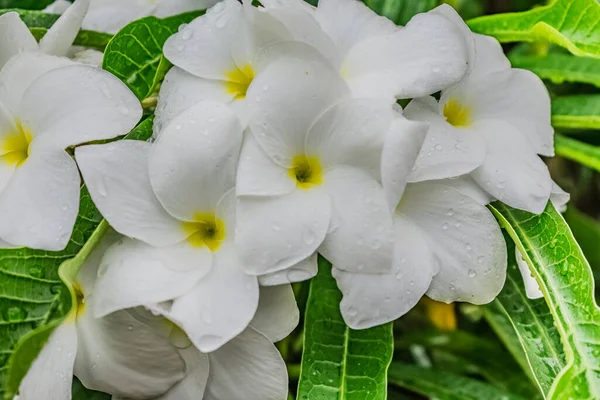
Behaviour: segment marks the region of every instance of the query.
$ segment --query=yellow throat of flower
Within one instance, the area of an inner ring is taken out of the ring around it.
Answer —
[[[31,131],[25,129],[19,121],[17,121],[15,131],[11,132],[0,140],[0,160],[7,165],[13,165],[20,166],[25,162],[29,155],[30,149],[30,145],[33,139]]]
[[[292,160],[292,167],[288,169],[289,176],[296,181],[296,186],[302,189],[306,190],[323,183],[323,176],[322,165],[317,157],[308,157],[304,155],[297,155]]]
[[[187,240],[193,247],[201,247],[206,246],[213,252],[218,250],[226,236],[225,223],[216,217],[214,212],[207,212],[205,213],[196,213],[194,216],[194,222],[184,222],[182,227],[188,236]]]
[[[471,125],[472,119],[472,112],[471,108],[464,105],[455,99],[449,98],[443,109],[443,113],[446,118],[447,122],[456,127],[467,127]]]
[[[75,293],[75,300],[77,304],[76,313],[78,317],[84,312],[86,308],[85,297],[84,293],[81,287],[78,283],[73,284],[73,289]]]
[[[236,66],[233,70],[226,71],[226,78],[225,89],[228,94],[233,95],[235,100],[243,99],[246,97],[246,93],[255,75],[253,68],[250,64],[246,64],[241,68]]]

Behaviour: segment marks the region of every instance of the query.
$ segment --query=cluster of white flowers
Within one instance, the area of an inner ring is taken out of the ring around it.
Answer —
[[[201,399],[286,400],[287,370],[273,343],[287,336],[298,323],[298,311],[290,283],[308,280],[316,274],[318,253],[330,261],[343,299],[339,308],[347,324],[357,330],[392,321],[409,311],[423,295],[442,302],[465,301],[480,305],[491,301],[504,285],[507,263],[506,244],[497,222],[485,205],[496,199],[522,210],[540,214],[553,194],[563,204],[569,197],[553,183],[540,155],[553,156],[553,132],[550,122],[550,99],[541,81],[529,71],[512,69],[497,40],[472,33],[452,8],[445,5],[415,17],[402,28],[353,0],[321,0],[316,9],[301,0],[262,0],[262,8],[232,0],[223,0],[170,38],[163,52],[173,65],[160,90],[152,142],[125,140],[102,144],[79,145],[128,133],[142,117],[141,105],[125,85],[105,71],[47,54],[65,55],[82,22],[90,0],[77,0],[38,45],[14,12],[0,16],[0,233],[3,246],[58,250],[67,246],[78,211],[80,172],[98,209],[112,228],[82,268],[75,290],[79,306],[50,339],[20,387],[20,399],[68,399],[73,372],[87,387],[110,393],[116,398]],[[116,23],[104,30],[116,30],[132,18],[168,12],[141,0],[144,6],[117,20],[101,9],[87,26],[103,31],[94,21]],[[174,13],[197,8],[194,1],[179,1]],[[412,99],[403,111],[397,99]],[[74,159],[65,149],[75,146]]]

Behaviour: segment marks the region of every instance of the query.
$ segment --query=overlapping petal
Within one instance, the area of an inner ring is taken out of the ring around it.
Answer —
[[[37,42],[27,27],[16,12],[9,12],[0,16],[0,71],[9,60],[10,59],[20,53],[28,51],[34,51],[38,50]]]
[[[267,337],[270,341],[275,342],[282,340],[290,334],[296,327],[299,321],[299,311],[296,302],[294,292],[290,284],[284,284],[276,286],[262,286],[260,289],[260,299],[256,313],[250,324],[250,326]]]

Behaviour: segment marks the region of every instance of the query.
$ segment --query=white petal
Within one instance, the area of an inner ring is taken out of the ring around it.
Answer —
[[[475,36],[483,36],[481,35],[473,34],[465,22],[453,7],[448,4],[442,4],[430,11],[433,14],[437,14],[444,17],[453,23],[460,31],[465,42],[468,58],[468,69],[467,76],[470,76],[476,63],[476,58],[479,54],[477,53]],[[495,54],[485,52],[481,55],[493,55]],[[504,56],[503,52],[501,56]]]
[[[533,277],[528,265],[519,250],[515,247],[515,256],[518,268],[522,276],[527,298],[532,299],[538,299],[543,297],[543,294],[540,289],[539,285],[534,277]]]
[[[76,37],[81,27],[84,18],[90,5],[90,0],[76,0],[71,7],[68,8],[46,33],[44,37],[40,40],[40,48],[43,53],[61,56],[65,56]]]
[[[130,90],[117,78],[105,71],[87,65],[74,65],[49,71],[33,82],[24,94],[20,109],[17,115],[21,116],[23,124],[32,130],[35,136],[42,136],[47,145],[62,148],[95,140],[108,139],[129,133],[135,126],[142,116],[142,109],[140,103]]]
[[[470,175],[464,175],[457,178],[447,179],[436,181],[431,181],[431,183],[436,183],[452,187],[461,193],[471,198],[484,206],[496,200],[495,198],[488,193],[480,186],[476,182]]]
[[[260,285],[265,286],[270,286],[281,285],[289,283],[301,282],[310,279],[316,275],[318,271],[317,258],[317,252],[296,264],[284,270],[258,276]]]
[[[405,216],[421,229],[429,242],[429,246],[437,262],[439,272],[433,279],[427,295],[436,300],[445,302],[466,301],[475,304],[484,304],[494,299],[503,287],[506,275],[507,259],[506,245],[498,224],[489,210],[469,197],[450,187],[432,183],[418,183],[408,187],[396,212]]]
[[[173,67],[167,74],[161,86],[154,124],[154,130],[156,135],[160,135],[160,133],[167,124],[184,110],[202,101],[209,100],[217,101],[226,104],[232,100],[232,96],[224,90],[224,81],[206,79],[197,77],[177,67]]]
[[[124,238],[123,236],[110,227],[108,227],[106,231],[98,243],[84,261],[77,275],[77,282],[82,292],[87,295],[92,293],[97,280],[98,272],[102,259],[109,248],[116,242]]]
[[[475,45],[475,58],[473,62],[473,67],[467,79],[477,79],[490,73],[510,69],[510,63],[497,39],[492,37],[478,34],[472,34]]]
[[[380,184],[362,171],[348,167],[339,167],[327,173],[325,180],[325,187],[332,200],[332,217],[329,231],[319,251],[337,268],[352,272],[373,273],[389,271],[392,264],[393,242],[393,227],[392,216],[386,201],[384,191]]]
[[[168,316],[184,330],[197,348],[203,352],[210,352],[217,349],[243,331],[251,321],[257,309],[259,298],[259,292],[257,278],[244,273],[235,253],[235,247],[230,243],[224,243],[218,251],[213,254],[213,264],[211,272],[202,279],[191,292],[175,300]]]
[[[202,102],[189,108],[173,119],[164,129],[151,151],[149,161],[149,173],[152,186],[157,197],[165,209],[172,215],[181,220],[193,221],[196,213],[214,211],[218,202],[224,194],[235,186],[235,176],[242,139],[242,128],[232,111],[225,105],[213,102]]]
[[[95,31],[111,33],[116,33],[127,24],[133,21],[150,15],[156,6],[146,1],[128,1],[125,7],[123,0],[92,0],[89,12],[84,20],[83,25],[84,29]]]
[[[49,5],[45,8],[42,10],[46,13],[57,14],[63,14],[72,4],[72,3],[66,0],[55,0],[54,2]]]
[[[355,97],[383,97],[410,98],[428,95],[457,83],[467,73],[467,45],[459,28],[444,16],[432,12],[424,14],[418,14],[410,20],[404,29],[390,35],[374,37],[360,42],[349,51],[343,62],[341,71],[349,84]]]
[[[10,243],[36,249],[53,250],[61,250],[65,248],[71,236],[79,208],[80,179],[76,164],[70,156],[63,150],[47,150],[31,147],[31,152],[26,161],[15,170],[14,174],[0,195],[0,237]]]
[[[562,189],[557,183],[553,181],[552,186],[550,199],[555,208],[561,213],[566,211],[567,204],[570,200],[570,194]]]
[[[201,353],[193,346],[189,347],[180,351],[181,356],[183,357],[186,363],[186,374],[184,379],[179,382],[166,393],[154,400],[193,400],[202,399],[205,391],[209,375],[209,359],[208,355]]]
[[[264,336],[248,327],[244,332],[216,351],[209,354],[210,366],[210,373],[204,400],[245,399],[286,400],[288,393],[288,377],[285,363],[274,345]]]
[[[536,154],[533,148],[524,136],[512,126],[501,121],[493,121],[489,120],[478,124],[476,131],[485,138],[488,150],[486,158],[482,166],[473,171],[471,175],[478,184],[491,195],[510,206],[534,213],[539,214],[544,210],[549,199],[552,187],[552,181],[547,167],[544,163]]]
[[[457,128],[449,124],[442,115],[437,112],[438,105],[432,97],[412,100],[405,110],[405,116],[410,119],[427,122],[430,124],[427,136],[409,178],[409,182],[415,182],[456,177],[471,172],[483,163],[486,153],[486,145],[484,139],[475,130],[468,128]]]
[[[196,76],[211,79],[228,80],[227,72],[236,70],[236,66],[230,51],[232,43],[236,39],[233,34],[233,30],[243,17],[242,5],[235,0],[226,0],[209,9],[206,14],[197,18],[176,34],[170,37],[165,44],[163,51],[168,60],[178,67]]]
[[[110,224],[119,232],[127,236],[138,239],[155,246],[166,246],[181,242],[189,235],[182,229],[181,222],[170,216],[161,206],[152,189],[148,172],[148,158],[152,144],[140,141],[124,140],[104,145],[95,145],[76,148],[75,156],[94,203]]]
[[[299,312],[295,297],[294,292],[290,284],[275,286],[265,286],[260,288],[260,299],[256,313],[250,324],[252,328],[263,334],[273,342],[279,341],[285,338],[295,329],[299,322]]]
[[[236,244],[242,265],[248,273],[259,275],[283,270],[292,266],[312,255],[322,243],[328,230],[331,216],[331,202],[325,191],[319,187],[307,190],[297,189],[287,195],[276,197],[257,197],[243,196],[238,199]]]
[[[259,196],[279,196],[291,193],[296,187],[295,179],[291,179],[287,169],[282,167],[271,160],[251,134],[246,134],[241,152],[237,174],[236,191],[238,196],[250,195]]]
[[[156,6],[156,8],[153,13],[153,15],[162,18],[171,16],[191,11],[205,9],[214,5],[218,1],[214,0],[169,0],[167,1],[159,1]]]
[[[365,329],[392,321],[403,315],[414,307],[427,290],[432,279],[434,264],[432,253],[419,228],[404,216],[396,216],[394,233],[395,239],[394,257],[392,270],[383,274],[364,274],[348,272],[336,268],[332,268],[332,274],[343,294],[343,298],[340,304],[341,312],[347,325],[353,329]]]
[[[388,206],[392,212],[395,210],[405,189],[409,176],[420,151],[428,131],[429,125],[425,123],[410,121],[403,118],[397,118],[387,134],[382,154],[381,169],[381,175],[382,183],[385,193]]]
[[[126,311],[121,311],[99,319],[94,318],[89,310],[78,315],[77,330],[79,345],[75,362],[75,374],[87,388],[110,393],[114,395],[129,398],[148,398],[162,394],[184,377],[185,365],[176,348],[147,325],[140,322]],[[94,301],[93,296],[88,301]]]
[[[71,387],[75,355],[78,351],[78,338],[73,320],[67,320],[55,329],[27,372],[19,387],[19,399],[24,400],[51,399],[71,399]]]
[[[104,53],[93,49],[85,49],[80,51],[75,52],[70,58],[74,61],[78,63],[87,65],[99,68],[101,68],[103,61]]]
[[[94,292],[94,302],[93,307],[94,315],[99,318],[118,310],[153,304],[175,299],[190,292],[205,275],[210,272],[212,259],[211,253],[206,247],[195,248],[186,242],[163,248],[155,248],[139,241],[127,238],[123,238],[108,249],[102,259]]]
[[[8,61],[12,57],[20,53],[28,51],[34,51],[38,50],[37,42],[27,27],[20,18],[18,13],[14,12],[9,12],[0,16],[0,70]]]
[[[290,167],[292,158],[299,154],[303,154],[306,137],[310,127],[322,112],[348,94],[345,84],[334,70],[323,62],[315,60],[310,62],[301,60],[284,58],[271,64],[255,78],[247,94],[247,102],[252,114],[249,124],[252,133],[266,153],[277,163],[285,167]]]

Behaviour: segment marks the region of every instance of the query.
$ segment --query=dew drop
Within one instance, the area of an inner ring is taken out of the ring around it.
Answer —
[[[473,269],[469,269],[468,274],[469,277],[472,278],[476,277],[478,272]]]

